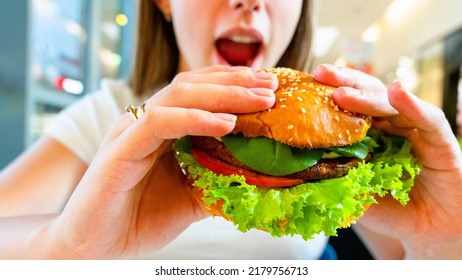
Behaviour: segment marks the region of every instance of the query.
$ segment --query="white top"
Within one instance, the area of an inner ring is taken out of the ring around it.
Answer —
[[[233,224],[220,217],[210,217],[193,224],[173,241],[161,249],[141,258],[148,259],[316,259],[320,257],[327,243],[327,238],[320,234],[310,241],[304,241],[300,236],[276,238],[272,237],[266,232],[258,230],[253,230],[243,233],[236,229]],[[90,164],[98,149],[105,135],[113,123],[122,113],[127,104],[140,104],[142,100],[134,96],[128,86],[120,81],[103,80],[100,91],[88,95],[61,112],[57,119],[45,130],[46,134],[59,141],[72,151],[86,163]]]

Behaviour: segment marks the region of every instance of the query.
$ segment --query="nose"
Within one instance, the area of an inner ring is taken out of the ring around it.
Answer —
[[[230,0],[230,7],[236,10],[241,10],[253,12],[255,11],[256,12],[260,11],[263,4],[264,0]]]

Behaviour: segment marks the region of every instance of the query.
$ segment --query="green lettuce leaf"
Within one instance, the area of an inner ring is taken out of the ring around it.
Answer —
[[[326,149],[301,149],[287,145],[275,140],[264,137],[245,137],[241,135],[230,134],[221,138],[222,142],[233,155],[236,158],[241,162],[252,169],[265,174],[276,176],[283,176],[304,170],[315,164],[322,158],[324,153],[333,152],[340,156],[351,157],[355,157],[364,160],[372,148],[377,147],[377,145],[371,137],[366,137],[363,141],[349,145],[340,147],[333,147]]]
[[[229,134],[221,138],[222,142],[233,155],[236,158],[247,166],[262,173],[275,176],[282,176],[295,173],[305,169],[317,163],[324,153],[324,149],[301,149],[289,146],[275,140],[264,137],[259,137],[251,138],[240,135]]]
[[[338,228],[346,227],[363,215],[367,205],[377,202],[374,197],[390,194],[404,206],[409,200],[409,191],[413,185],[414,179],[420,170],[420,166],[412,156],[410,144],[406,140],[395,137],[389,137],[378,131],[371,133],[371,137],[380,145],[375,152],[372,160],[367,163],[362,163],[355,169],[350,170],[346,176],[339,178],[311,182],[288,188],[265,188],[247,184],[242,176],[235,175],[227,176],[216,174],[206,169],[196,162],[190,151],[191,146],[188,137],[177,140],[174,144],[178,161],[189,177],[195,180],[192,186],[202,188],[204,204],[212,205],[221,200],[224,201],[222,208],[225,217],[232,220],[239,230],[244,232],[255,228],[268,231],[272,236],[295,235],[301,235],[305,240],[313,238],[315,234],[323,233],[327,236],[335,236]]]
[[[343,156],[348,157],[355,157],[361,159],[365,159],[369,152],[374,148],[378,147],[378,145],[373,138],[367,136],[360,142],[349,145],[337,147],[331,147],[326,150],[331,151]]]

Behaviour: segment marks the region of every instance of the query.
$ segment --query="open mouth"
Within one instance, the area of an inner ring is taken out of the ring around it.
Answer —
[[[216,48],[219,56],[224,60],[230,65],[235,66],[251,66],[259,53],[262,46],[262,41],[259,36],[255,36],[251,34],[234,34],[229,36],[219,38],[216,42]]]

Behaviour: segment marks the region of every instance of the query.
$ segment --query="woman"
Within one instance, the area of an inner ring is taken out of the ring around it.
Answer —
[[[91,95],[67,110],[36,144],[1,173],[0,181],[0,229],[0,253],[3,258],[111,258],[133,257],[156,251],[158,257],[175,258],[174,251],[193,252],[190,258],[317,258],[322,251],[327,239],[320,237],[308,244],[294,238],[273,239],[261,232],[235,237],[242,245],[232,240],[209,240],[211,230],[218,229],[212,238],[237,232],[210,218],[191,224],[207,216],[185,188],[186,183],[171,152],[170,140],[186,135],[222,136],[232,130],[236,118],[233,113],[260,111],[272,107],[277,81],[274,76],[252,73],[251,69],[284,66],[301,69],[306,68],[311,35],[308,1],[256,0],[223,0],[204,3],[192,0],[143,0],[140,6],[140,21],[136,61],[129,87],[120,83],[106,83],[101,92]],[[460,154],[450,129],[439,110],[415,98],[396,82],[387,90],[378,80],[355,71],[323,65],[313,73],[319,81],[342,87],[333,95],[340,107],[382,118],[376,125],[389,132],[407,137],[415,145],[415,153],[424,165],[413,192],[411,204],[404,209],[386,200],[378,206],[371,207],[358,230],[377,257],[421,257],[437,258],[458,257],[462,228],[453,222],[460,211],[462,196],[460,188],[462,180]],[[126,104],[141,104],[146,98],[145,113],[134,123],[129,114],[120,114]],[[428,160],[436,155],[450,155],[449,160]],[[226,254],[226,246],[232,246],[234,254]],[[426,251],[430,240],[433,251]],[[230,67],[226,64],[249,66],[245,67]],[[436,212],[425,211],[430,205]],[[238,256],[240,247],[246,255]],[[204,249],[196,243],[210,245]],[[379,235],[369,228],[381,230]],[[380,246],[386,239],[388,246]],[[410,232],[418,226],[420,231]],[[208,249],[218,246],[213,252]],[[390,226],[390,216],[394,226]]]

